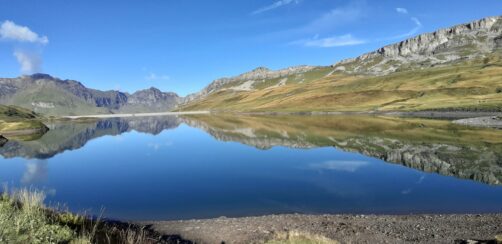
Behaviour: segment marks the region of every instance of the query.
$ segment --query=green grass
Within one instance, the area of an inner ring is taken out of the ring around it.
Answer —
[[[40,117],[40,115],[30,110],[23,108],[15,106],[11,106],[1,105],[0,103],[0,120],[9,121],[13,121],[21,119],[35,119]]]
[[[138,226],[113,223],[112,224],[84,215],[80,215],[48,208],[44,204],[45,196],[44,192],[32,189],[23,189],[11,191],[5,189],[0,197],[0,243],[41,243],[67,243],[74,244],[97,243],[156,243],[158,237]]]
[[[0,242],[5,243],[91,243],[89,236],[81,235],[70,228],[68,224],[61,222],[58,214],[49,214],[44,207],[43,202],[45,198],[45,193],[38,191],[30,191],[23,189],[10,194],[4,193],[0,199]],[[68,219],[78,219],[75,215]]]
[[[26,109],[20,108],[20,107],[0,105],[0,134],[10,139],[29,140],[38,138],[45,133],[49,129],[42,122],[43,117],[38,114]]]
[[[25,130],[29,130],[33,129],[35,130],[43,128],[45,126],[42,122],[35,120],[15,121],[6,121],[0,120],[0,133],[4,132],[16,131]]]

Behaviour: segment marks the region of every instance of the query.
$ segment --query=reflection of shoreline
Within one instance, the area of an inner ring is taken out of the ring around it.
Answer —
[[[5,158],[21,157],[28,159],[47,159],[68,150],[75,150],[83,147],[89,141],[93,139],[108,135],[119,135],[131,131],[156,135],[167,129],[172,129],[178,127],[179,123],[177,116],[166,116],[162,117],[149,117],[127,118],[116,118],[97,120],[91,122],[81,121],[74,121],[70,122],[66,121],[49,124],[51,128],[42,138],[32,141],[8,141],[4,146],[0,148],[0,154]]]
[[[369,116],[242,116],[217,115],[189,115],[181,117],[174,116],[115,118],[96,120],[89,122],[82,121],[60,122],[51,125],[51,130],[39,140],[22,142],[12,141],[5,144],[0,150],[0,154],[6,158],[16,157],[46,159],[68,150],[79,149],[92,139],[108,135],[117,135],[134,130],[140,132],[156,135],[167,129],[177,128],[181,122],[193,127],[202,129],[217,140],[238,142],[261,149],[269,149],[275,146],[298,148],[335,147],[345,151],[353,152],[427,172],[432,172],[464,179],[470,179],[489,184],[498,185],[502,184],[502,165],[497,164],[502,160],[502,131],[498,130],[471,128],[452,124],[447,121],[424,119]],[[340,165],[330,164],[331,167],[341,167]],[[149,145],[154,149],[159,146]]]
[[[502,149],[502,131],[489,129],[470,128],[451,124],[447,121],[411,118],[352,116],[322,116],[317,118],[310,116],[215,116],[182,116],[183,121],[193,127],[202,129],[218,140],[225,141],[235,141],[261,149],[268,149],[275,146],[283,146],[293,148],[335,147],[341,150],[360,154],[426,172],[437,173],[464,179],[468,179],[494,185],[502,185],[502,166],[497,163],[501,161]]]
[[[92,118],[117,118],[138,117],[143,117],[162,116],[166,116],[187,115],[204,114],[208,114],[211,112],[207,111],[188,111],[184,112],[172,112],[150,113],[137,113],[115,114],[110,114],[90,115],[68,116],[63,116],[63,118],[73,119]]]

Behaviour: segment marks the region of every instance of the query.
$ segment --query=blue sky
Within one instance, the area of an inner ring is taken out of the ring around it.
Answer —
[[[425,0],[420,1],[404,0],[399,1],[341,0],[236,0],[217,1],[197,0],[146,0],[142,1],[112,0],[105,1],[77,0],[0,0],[0,77],[16,77],[22,73],[43,72],[65,79],[75,79],[92,88],[107,90],[116,89],[129,92],[154,86],[166,91],[174,91],[182,95],[200,90],[215,78],[240,74],[259,66],[277,69],[300,64],[319,65],[328,65],[345,58],[353,57],[391,43],[425,32],[489,16],[500,15],[502,11],[502,0],[467,1]]]

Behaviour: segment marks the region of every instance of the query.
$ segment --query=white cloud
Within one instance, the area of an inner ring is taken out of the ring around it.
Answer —
[[[366,161],[360,161],[338,160],[332,160],[324,162],[320,163],[312,164],[309,166],[314,169],[329,170],[341,171],[350,172],[354,172],[358,170],[360,168],[368,165],[369,163]]]
[[[164,80],[168,80],[171,78],[167,75],[159,75],[155,73],[151,72],[144,78],[149,81]]]
[[[416,25],[421,27],[422,25],[422,24],[419,20],[418,18],[414,17],[411,18],[411,19]]]
[[[385,40],[400,39],[412,36],[416,34],[423,26],[421,22],[418,18],[414,17],[411,17],[410,20],[416,25],[411,30],[405,33],[390,37],[391,38],[386,38],[382,40]],[[409,13],[407,9],[398,7],[397,9],[396,7],[396,12],[400,13],[401,14],[407,14]]]
[[[39,43],[44,45],[48,43],[49,41],[47,36],[40,36],[36,33],[32,31],[27,27],[18,25],[11,21],[7,20],[0,25],[0,39],[10,40],[22,42]]]
[[[345,35],[339,36],[335,36],[323,38],[318,38],[318,36],[313,37],[315,38],[301,40],[293,42],[292,44],[298,44],[303,45],[309,47],[318,47],[327,48],[332,47],[349,46],[363,44],[367,42],[364,40],[353,37],[350,33]]]
[[[319,39],[318,34],[326,35],[333,34],[333,32],[338,26],[347,24],[356,21],[365,16],[367,6],[365,1],[351,1],[349,4],[332,9],[328,11],[302,26],[280,33],[281,36],[287,35],[296,36],[317,35],[313,38],[306,38],[291,42],[288,44],[305,45],[303,46],[329,47],[355,45],[363,43],[363,40],[358,40],[350,35],[334,36]]]
[[[399,13],[404,14],[408,14],[408,10],[406,8],[402,8],[398,7],[397,9],[396,7],[396,11]]]
[[[421,184],[424,180],[426,177],[425,175],[421,175],[417,181],[416,184]]]
[[[38,160],[34,161],[29,161],[26,166],[26,170],[23,175],[20,181],[24,184],[32,184],[36,183],[41,182],[47,179],[48,171],[48,165],[46,160]]]
[[[148,147],[154,150],[155,151],[157,151],[163,147],[169,147],[173,145],[173,143],[169,141],[162,144],[163,143],[148,143],[147,146]]]
[[[415,24],[415,27],[409,31],[405,33],[395,36],[389,39],[399,39],[415,35],[422,27],[423,26],[419,19],[415,17],[410,17],[411,21]]]
[[[252,12],[251,11],[251,15],[261,14],[262,13],[273,10],[277,8],[291,4],[297,4],[301,2],[301,0],[279,0],[270,5],[263,7]]]
[[[366,9],[366,5],[365,1],[356,1],[348,4],[348,5],[332,9],[328,12],[325,13],[302,28],[303,31],[308,32],[319,32],[327,30],[332,30],[336,26],[338,26],[348,22],[352,22],[357,20],[364,16]]]
[[[13,53],[21,67],[21,73],[26,74],[31,74],[36,73],[41,71],[41,66],[42,62],[41,58],[38,54],[25,51],[21,50],[18,50]]]

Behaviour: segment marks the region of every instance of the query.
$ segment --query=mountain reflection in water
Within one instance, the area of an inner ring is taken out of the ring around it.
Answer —
[[[355,152],[423,171],[473,180],[489,184],[498,185],[502,183],[502,130],[475,128],[461,126],[452,124],[447,121],[426,119],[366,116],[281,116],[192,115],[182,116],[119,118],[91,121],[57,122],[49,125],[50,131],[36,141],[10,141],[0,148],[0,154],[5,158],[21,157],[28,159],[48,159],[67,150],[76,150],[83,147],[90,140],[109,135],[119,135],[127,132],[134,131],[156,135],[165,130],[174,129],[182,124],[201,129],[218,140],[238,142],[264,150],[277,146],[300,148],[335,147],[344,151]],[[345,166],[341,163],[325,163],[325,165],[314,165],[314,167],[344,167],[348,170],[358,165]],[[32,165],[34,171],[43,169],[43,163]],[[23,178],[27,181],[37,178],[28,174]]]

